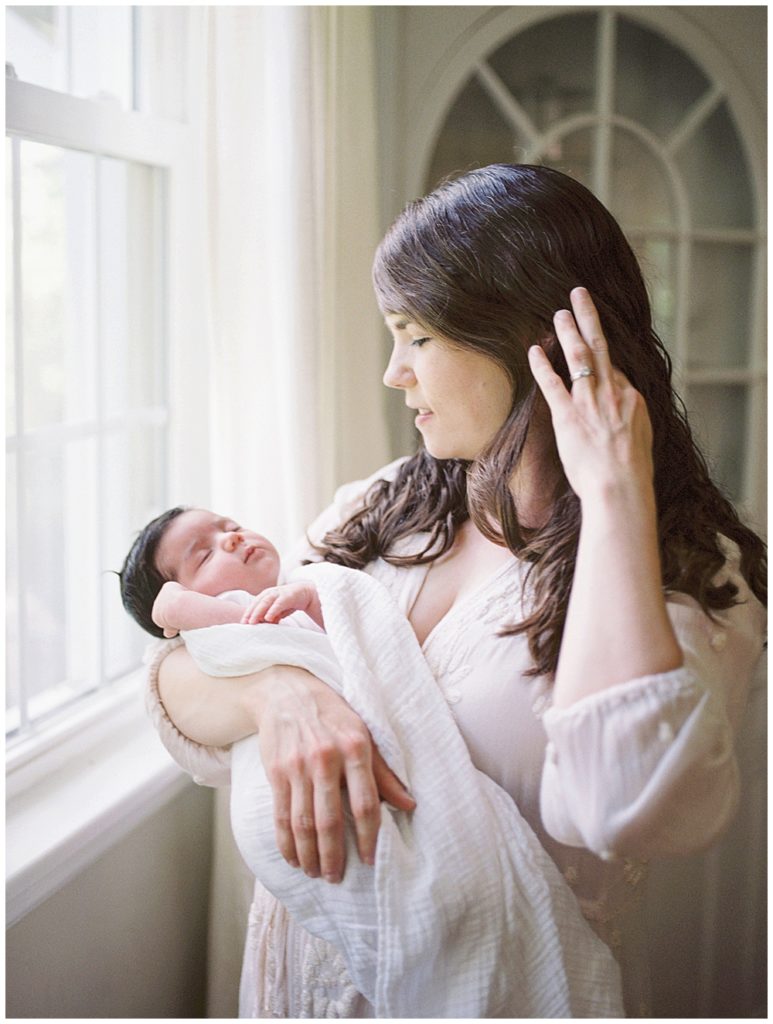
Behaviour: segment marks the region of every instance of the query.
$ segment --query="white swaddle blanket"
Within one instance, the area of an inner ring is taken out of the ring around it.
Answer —
[[[278,625],[221,625],[184,633],[185,642],[200,667],[213,676],[237,675],[276,663],[304,666],[338,691],[365,722],[385,760],[418,801],[410,815],[382,804],[375,868],[360,863],[349,818],[347,822],[347,865],[343,881],[335,886],[290,867],[276,850],[271,793],[254,736],[233,745],[231,822],[242,856],[261,883],[279,899],[296,921],[343,952],[354,986],[374,1005],[376,1017],[623,1017],[619,970],[613,956],[583,918],[571,890],[506,792],[476,768],[407,620],[382,585],[366,574],[324,563],[306,566],[292,574],[315,582],[323,609],[326,633]]]

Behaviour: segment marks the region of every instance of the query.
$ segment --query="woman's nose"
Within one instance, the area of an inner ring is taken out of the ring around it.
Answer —
[[[384,386],[395,388],[407,388],[413,386],[416,382],[413,370],[407,359],[404,351],[395,346],[383,377]]]

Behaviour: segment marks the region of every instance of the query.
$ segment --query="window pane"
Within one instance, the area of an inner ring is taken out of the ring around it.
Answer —
[[[71,13],[70,42],[71,51],[69,92],[80,97],[110,97],[118,100],[125,109],[132,109],[132,75],[133,47],[131,6],[101,5],[96,6],[77,6],[69,9]]]
[[[6,264],[5,359],[6,384],[5,389],[6,411],[6,435],[13,435],[16,430],[15,377],[14,272],[14,252],[13,179],[13,144],[10,138],[6,138]]]
[[[105,435],[103,455],[103,514],[102,519],[105,569],[120,570],[133,540],[145,524],[164,510],[159,500],[163,492],[164,465],[163,450],[165,434],[162,428],[144,426]],[[105,672],[109,679],[138,665],[149,638],[130,618],[121,604],[118,580],[111,572],[103,577],[103,606],[105,610]]]
[[[18,579],[17,484],[16,480],[17,464],[16,456],[11,453],[6,456],[6,698],[7,728],[14,728],[18,721],[19,691],[19,632]]]
[[[660,35],[626,18],[617,18],[617,31],[615,105],[616,112],[640,123],[662,138],[666,139],[709,88],[709,81],[699,68],[683,53]]]
[[[592,111],[595,99],[597,16],[593,13],[579,13],[548,19],[518,34],[498,49],[487,60],[531,118],[539,131],[572,114]]]
[[[24,416],[26,429],[93,418],[96,414],[95,287],[96,258],[94,247],[93,195],[94,191],[94,158],[88,155],[37,143],[21,142],[22,324],[25,366],[24,379]]]
[[[104,158],[99,163],[98,217],[99,233],[101,312],[100,332],[103,342],[104,415],[108,417],[133,409],[156,405],[161,400],[163,359],[158,358],[163,349],[158,304],[160,262],[155,243],[154,174],[151,168],[136,163]]]
[[[592,169],[595,128],[588,127],[570,133],[555,141],[545,153],[540,155],[546,163],[567,174],[593,191],[594,187]]]
[[[624,225],[656,227],[671,227],[675,222],[675,212],[672,200],[672,188],[661,163],[647,147],[628,131],[616,130],[613,135],[611,175],[611,210],[617,219]]]
[[[675,245],[666,239],[632,237],[630,241],[641,267],[650,299],[655,329],[673,357],[674,353],[674,320],[676,300],[674,285],[675,281]]]
[[[8,6],[6,10],[6,60],[13,64],[17,77],[24,81],[58,91],[67,91],[67,16],[65,7],[37,7]]]
[[[27,454],[25,462],[25,487],[21,558],[22,577],[25,584],[25,680],[31,719],[46,713],[94,686],[99,678],[98,653],[99,611],[98,604],[99,580],[97,533],[97,442],[89,439]]]
[[[743,386],[727,385],[691,385],[688,390],[687,403],[690,424],[702,449],[707,456],[714,480],[734,502],[741,501],[744,471],[747,406],[747,390]]]
[[[427,180],[427,190],[435,187],[446,176],[458,175],[472,168],[498,162],[513,162],[522,158],[526,143],[503,118],[486,91],[477,79],[473,78],[464,87],[453,104],[439,137]]]
[[[694,243],[692,253],[688,341],[688,367],[693,368],[722,367],[744,367],[749,358],[752,267],[752,250],[750,246],[709,243]]]
[[[99,6],[12,7],[6,8],[6,59],[12,63],[20,80],[86,98],[110,98],[116,100],[126,109],[131,109],[133,96],[133,43],[132,10],[130,6]]]
[[[751,228],[754,223],[754,205],[745,155],[727,105],[724,101],[677,153],[677,162],[683,175],[691,203],[694,226],[701,228]]]

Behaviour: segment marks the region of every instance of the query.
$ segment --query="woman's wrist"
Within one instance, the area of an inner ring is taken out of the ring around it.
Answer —
[[[628,533],[645,529],[651,537],[657,538],[657,506],[653,483],[648,477],[637,477],[632,475],[627,477],[618,477],[607,479],[581,499],[582,527],[594,526],[609,529],[621,527]]]
[[[308,702],[309,697],[316,688],[326,687],[319,679],[309,672],[297,666],[279,665],[265,669],[255,674],[252,681],[242,690],[241,699],[243,711],[254,726],[256,731],[260,731],[261,723],[268,707],[272,706],[281,713],[291,715],[301,702]]]

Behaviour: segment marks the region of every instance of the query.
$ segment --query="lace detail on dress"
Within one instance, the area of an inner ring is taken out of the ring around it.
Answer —
[[[306,1018],[338,1019],[352,1017],[360,995],[351,982],[343,956],[322,939],[311,937],[303,944],[302,962],[300,966],[301,990],[301,1004],[299,1008],[299,1017]]]
[[[454,607],[439,621],[426,640],[423,650],[426,659],[435,677],[439,680],[449,702],[454,703],[455,689],[458,684],[472,670],[468,660],[475,651],[471,649],[466,624],[473,622],[486,624],[494,634],[502,626],[517,617],[523,590],[523,565],[515,559],[498,572],[485,584]]]

